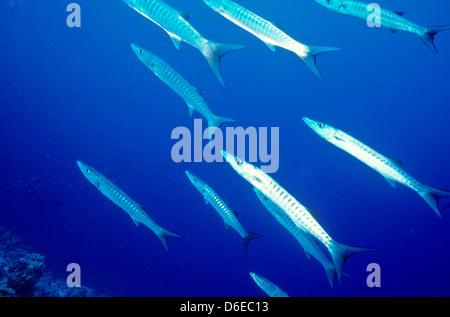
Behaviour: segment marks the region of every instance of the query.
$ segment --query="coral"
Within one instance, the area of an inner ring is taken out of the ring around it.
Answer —
[[[20,258],[12,264],[12,266],[8,273],[8,279],[7,286],[15,291],[18,295],[23,296],[28,296],[32,295],[33,288],[40,278],[42,276],[43,270],[45,267],[44,261],[44,257],[36,253],[31,254],[27,254],[23,257]]]
[[[104,295],[89,288],[84,286],[71,288],[67,286],[66,281],[61,279],[54,279],[52,272],[45,272],[45,261],[44,256],[36,253],[29,253],[28,247],[21,245],[21,239],[11,233],[11,232],[0,226],[0,297],[15,297],[19,296],[42,297],[96,297]]]

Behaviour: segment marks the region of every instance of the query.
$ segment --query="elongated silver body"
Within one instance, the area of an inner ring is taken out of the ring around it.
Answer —
[[[246,48],[242,45],[214,42],[207,39],[196,30],[188,21],[189,15],[175,9],[162,0],[122,0],[132,8],[145,17],[149,19],[162,28],[168,33],[177,49],[181,48],[179,44],[183,41],[198,49],[204,55],[217,78],[223,86],[225,86],[220,69],[220,57],[231,51]]]
[[[388,158],[344,132],[324,123],[315,121],[308,118],[303,118],[306,124],[324,139],[350,154],[364,163],[385,177],[394,188],[396,182],[402,184],[415,191],[424,198],[437,215],[442,217],[438,204],[438,199],[449,196],[450,192],[434,188],[423,184],[415,179],[401,168],[398,162]]]
[[[332,262],[328,258],[320,247],[309,233],[301,229],[291,220],[287,214],[280,209],[277,205],[255,188],[254,189],[258,197],[266,208],[275,218],[280,224],[290,232],[303,247],[308,257],[311,255],[319,261],[325,269],[330,286],[333,287],[333,280],[336,274],[335,268]]]
[[[342,268],[347,257],[357,253],[371,251],[371,249],[348,246],[337,242],[326,232],[303,205],[299,202],[273,179],[258,168],[224,151],[221,151],[227,162],[232,166],[234,170],[274,203],[283,211],[285,212],[298,228],[313,236],[329,250],[339,279],[342,279]]]
[[[265,43],[272,49],[276,46],[292,51],[301,57],[306,57],[309,52],[308,46],[301,43],[295,40],[273,24],[238,4],[229,0],[203,0],[207,5],[221,15],[234,23],[257,37]]]
[[[159,78],[184,100],[188,106],[190,115],[192,115],[194,110],[199,112],[208,122],[208,127],[218,127],[225,122],[231,122],[235,120],[217,116],[209,109],[208,105],[204,102],[201,91],[192,85],[181,75],[166,62],[155,54],[135,44],[130,44],[133,50],[142,63],[146,66]]]
[[[403,13],[391,11],[381,7],[376,3],[366,3],[357,1],[335,0],[313,0],[317,3],[331,10],[341,14],[358,18],[372,23],[376,23],[393,31],[399,30],[413,33],[419,36],[424,42],[433,52],[438,53],[433,42],[434,36],[439,32],[449,29],[450,26],[430,27],[421,26],[403,17]]]
[[[154,232],[160,239],[166,249],[168,249],[166,241],[167,237],[173,237],[180,238],[180,236],[161,227],[148,215],[145,208],[130,197],[107,178],[95,169],[79,161],[76,162],[85,177],[105,196],[115,204],[125,211],[132,219],[136,225],[142,223]]]
[[[230,226],[238,232],[242,239],[245,249],[247,249],[248,241],[261,236],[256,234],[246,231],[237,218],[236,213],[231,209],[227,205],[217,194],[213,189],[198,177],[187,171],[185,171],[190,181],[203,196],[206,204],[210,204],[217,212],[224,221],[226,228]]]
[[[252,272],[249,273],[249,274],[255,282],[268,296],[273,297],[289,297],[289,295],[272,282],[263,277]]]
[[[316,75],[320,78],[322,77],[315,63],[315,58],[314,56],[326,51],[333,51],[338,49],[330,47],[318,46],[309,46],[301,43],[295,40],[275,25],[245,8],[230,0],[203,0],[209,7],[229,20],[257,37],[265,43],[273,51],[275,51],[275,47],[277,46],[293,52],[299,56]]]

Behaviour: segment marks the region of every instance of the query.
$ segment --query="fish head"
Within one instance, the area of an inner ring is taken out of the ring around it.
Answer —
[[[160,68],[161,64],[160,62],[160,58],[151,52],[131,42],[130,46],[141,61],[154,72],[157,73]]]
[[[243,177],[247,179],[251,174],[252,170],[256,168],[254,166],[239,158],[225,151],[222,151],[222,154],[228,163],[232,166],[235,171]]]
[[[95,184],[98,179],[100,175],[95,169],[80,161],[76,161],[77,164],[80,169],[85,177],[93,184]]]
[[[261,190],[267,185],[267,181],[268,177],[264,172],[255,166],[236,156],[232,155],[226,151],[222,151],[222,154],[226,160],[233,168],[237,173],[253,185],[256,189]]]
[[[305,117],[303,117],[304,122],[313,130],[319,135],[325,139],[327,140],[331,139],[336,136],[337,129],[328,125],[324,123],[315,121]]]
[[[185,171],[186,174],[193,185],[201,192],[203,192],[205,188],[205,184],[200,178],[193,174],[188,171]]]
[[[221,0],[203,0],[207,6],[208,5],[211,8],[216,10],[221,8],[223,1]]]
[[[321,5],[330,9],[337,9],[341,6],[343,1],[341,0],[315,0],[313,1]]]
[[[264,278],[252,272],[249,272],[250,275],[258,286],[262,289],[266,291],[270,288],[270,283]]]

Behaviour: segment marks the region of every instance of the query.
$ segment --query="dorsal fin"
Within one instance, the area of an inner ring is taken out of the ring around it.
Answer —
[[[177,9],[178,14],[182,17],[187,21],[189,21],[190,20],[192,16],[188,13],[178,10]]]
[[[402,167],[404,165],[404,161],[399,160],[395,159],[391,159],[391,161],[399,167]]]
[[[196,87],[195,88],[196,91],[199,95],[204,96],[205,92],[205,91],[200,89]]]

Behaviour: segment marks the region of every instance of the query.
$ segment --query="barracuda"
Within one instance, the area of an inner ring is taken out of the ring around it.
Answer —
[[[410,32],[419,36],[423,41],[433,52],[437,53],[437,50],[434,44],[434,36],[439,32],[450,29],[450,26],[442,26],[426,27],[418,25],[403,17],[403,13],[391,11],[382,8],[379,13],[380,17],[379,21],[381,25],[393,31],[398,30]],[[317,3],[331,10],[342,14],[362,19],[367,21],[373,13],[372,10],[368,11],[369,5],[370,4],[356,1],[328,0],[313,0]]]
[[[316,55],[324,52],[340,50],[340,49],[332,47],[305,45],[295,40],[273,24],[243,7],[229,0],[203,0],[209,7],[237,25],[251,33],[267,44],[267,45],[273,52],[277,46],[293,52],[299,56],[311,70],[311,71],[320,78],[323,78],[316,64]]]
[[[250,275],[258,286],[268,295],[271,297],[288,297],[290,296],[285,292],[276,285],[265,278],[256,274],[250,271]]]
[[[308,118],[302,118],[308,126],[324,139],[350,154],[378,172],[395,188],[395,182],[405,185],[419,194],[435,212],[438,216],[442,218],[441,212],[438,204],[438,200],[444,197],[450,197],[450,192],[425,185],[416,180],[400,167],[401,162],[389,159],[361,142],[340,130],[326,124],[312,120]]]
[[[180,236],[163,228],[160,226],[148,216],[144,207],[136,202],[103,175],[93,168],[77,160],[77,164],[85,177],[105,196],[122,209],[128,214],[130,215],[136,226],[140,223],[144,224],[156,234],[161,241],[164,247],[168,250],[167,242],[166,239],[172,237],[177,238],[181,238]]]
[[[142,48],[135,44],[131,44],[132,49],[144,65],[145,65],[159,78],[183,99],[188,105],[190,115],[192,116],[193,111],[195,110],[202,114],[208,122],[208,127],[218,127],[226,122],[233,122],[235,120],[214,115],[204,101],[200,90],[193,86],[182,76],[163,60],[159,57],[151,52]]]
[[[215,42],[209,40],[202,36],[188,21],[190,17],[189,15],[173,8],[161,0],[122,0],[132,8],[145,17],[149,19],[162,28],[168,33],[177,49],[181,48],[179,44],[183,41],[198,49],[204,55],[216,77],[223,86],[225,85],[220,68],[220,58],[229,52],[245,48],[244,45],[238,44]]]
[[[371,249],[358,247],[342,244],[332,239],[328,234],[312,216],[306,208],[269,176],[258,168],[222,150],[223,155],[234,170],[264,195],[275,203],[279,208],[285,212],[298,228],[310,234],[320,242],[327,248],[331,255],[339,281],[342,277],[342,271],[346,258],[358,253],[373,251]]]
[[[243,244],[245,250],[247,250],[248,243],[253,239],[262,237],[261,235],[254,233],[246,231],[240,223],[235,212],[229,208],[226,204],[217,194],[214,190],[198,177],[187,171],[185,171],[188,177],[191,182],[195,187],[203,196],[206,204],[210,203],[224,221],[226,229],[229,225],[236,230],[241,237]]]
[[[330,285],[333,289],[333,281],[336,274],[336,270],[334,266],[327,257],[323,251],[310,234],[296,226],[294,222],[290,219],[288,215],[284,212],[272,201],[260,192],[258,189],[254,188],[256,194],[266,208],[273,215],[277,221],[291,233],[302,246],[307,254],[308,258],[312,255],[321,263],[325,270]]]

